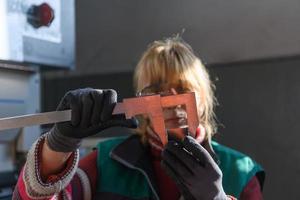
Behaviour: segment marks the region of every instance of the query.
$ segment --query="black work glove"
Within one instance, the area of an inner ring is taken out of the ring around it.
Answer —
[[[222,186],[222,173],[220,169],[208,152],[193,138],[190,136],[186,136],[183,142],[169,141],[162,153],[162,166],[165,170],[168,175],[174,180],[182,194],[185,200],[226,200],[227,198]]]
[[[110,89],[102,90],[98,90],[90,88],[86,88],[84,89],[79,89],[67,92],[56,109],[59,111],[71,109],[71,121],[58,123],[54,125],[47,137],[47,143],[52,150],[63,152],[69,152],[75,150],[80,146],[81,140],[83,138],[94,135],[107,128],[115,126],[119,126],[131,128],[137,128],[137,122],[134,118],[126,120],[124,115],[112,115],[113,110],[117,102],[117,94],[115,90]]]

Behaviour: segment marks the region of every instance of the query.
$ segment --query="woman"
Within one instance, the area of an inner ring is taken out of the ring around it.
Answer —
[[[163,111],[169,143],[164,148],[150,121],[145,115],[139,117],[139,124],[136,130],[137,134],[127,138],[121,137],[108,140],[97,145],[97,149],[87,156],[79,161],[78,148],[83,138],[93,135],[111,126],[123,126],[136,129],[137,124],[134,119],[125,120],[123,116],[111,116],[118,95],[112,90],[96,90],[89,88],[76,90],[68,92],[58,106],[58,110],[72,109],[72,118],[71,122],[58,123],[46,134],[40,137],[28,153],[28,158],[19,178],[14,194],[14,199],[51,199],[55,197],[62,199],[186,199],[231,199],[235,197],[241,199],[262,199],[262,189],[264,173],[260,166],[250,158],[238,152],[211,141],[216,129],[214,118],[214,95],[208,73],[198,57],[193,52],[191,47],[177,37],[152,43],[144,53],[136,68],[134,78],[136,90],[140,95],[158,94],[162,95],[170,95],[187,92],[195,92],[200,123],[196,133],[190,133],[186,131],[186,114],[183,106],[168,108]]]

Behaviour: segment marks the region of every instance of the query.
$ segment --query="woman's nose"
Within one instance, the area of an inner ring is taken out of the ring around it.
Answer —
[[[186,118],[187,114],[184,108],[185,107],[180,105],[178,106],[174,109],[174,111],[177,117],[182,118]]]

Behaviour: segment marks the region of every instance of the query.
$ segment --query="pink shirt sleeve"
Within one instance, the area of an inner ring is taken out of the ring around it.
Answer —
[[[19,176],[17,184],[13,194],[13,200],[33,200],[38,198],[38,193],[37,196],[31,196],[27,193],[26,188],[26,186],[23,177],[24,173],[24,169],[22,169],[21,173],[20,171],[20,176]],[[62,195],[67,195],[69,199],[71,199],[72,189],[71,184],[68,184],[66,188],[61,192],[58,194],[57,194],[59,197],[59,199],[62,199]],[[53,199],[54,195],[51,195],[53,196],[43,198],[39,198],[39,200],[49,200]]]
[[[263,198],[263,197],[261,189],[260,184],[256,176],[254,176],[248,183],[243,190],[240,197],[240,200],[262,200]]]
[[[19,199],[26,200],[31,200],[36,199],[43,200],[52,199],[57,195],[59,200],[63,195],[65,199],[71,199],[72,187],[70,183],[72,179],[76,172],[79,160],[79,152],[78,150],[72,153],[72,154],[67,162],[66,167],[62,172],[56,175],[50,176],[46,182],[42,181],[40,174],[39,166],[41,162],[39,158],[42,146],[44,142],[45,136],[41,136],[32,146],[28,153],[26,162],[23,168],[20,173],[17,184],[14,191],[13,198],[15,200]]]

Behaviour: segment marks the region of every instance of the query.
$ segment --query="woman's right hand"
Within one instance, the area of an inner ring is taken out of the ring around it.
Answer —
[[[124,115],[112,115],[113,110],[117,102],[117,94],[115,90],[109,89],[101,90],[89,88],[79,89],[67,92],[65,96],[62,99],[57,109],[58,111],[71,109],[71,121],[66,122],[56,123],[50,132],[47,138],[48,145],[52,150],[64,152],[69,152],[74,150],[79,147],[82,138],[94,135],[107,128],[115,126],[121,126],[131,128],[136,128],[137,124],[136,120],[132,119],[125,119]]]
[[[111,89],[103,90],[98,90],[90,88],[83,89],[79,89],[67,92],[56,109],[59,111],[71,109],[71,121],[59,123],[56,123],[46,136],[46,141],[44,144],[42,149],[41,176],[43,180],[47,180],[48,176],[54,174],[61,172],[64,168],[65,164],[72,152],[76,150],[80,145],[83,138],[94,135],[107,128],[114,126],[121,126],[131,128],[137,128],[137,121],[134,119],[125,119],[124,115],[112,115],[113,110],[117,102],[117,95],[116,91]]]

